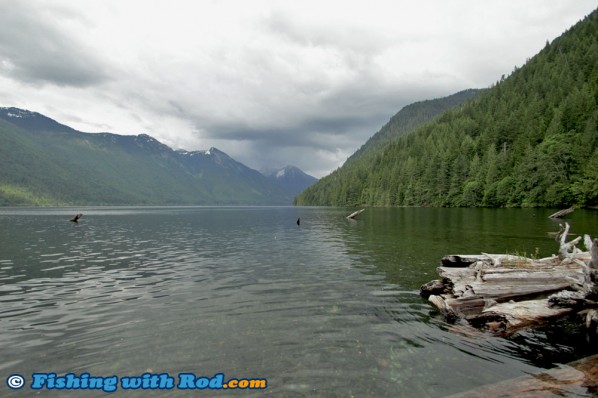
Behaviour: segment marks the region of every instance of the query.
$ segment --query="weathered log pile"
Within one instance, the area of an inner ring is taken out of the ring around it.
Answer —
[[[420,293],[438,308],[449,321],[463,320],[472,326],[492,332],[499,335],[509,335],[521,329],[542,325],[551,319],[577,313],[591,333],[598,333],[598,270],[594,269],[598,262],[598,239],[592,240],[587,234],[584,240],[587,249],[584,253],[575,246],[581,241],[581,236],[570,242],[566,241],[570,226],[566,223],[557,236],[560,246],[559,254],[548,258],[538,259],[509,255],[482,254],[477,256],[467,255],[452,255],[442,258],[442,265],[437,270],[442,279],[433,281],[422,286]]]

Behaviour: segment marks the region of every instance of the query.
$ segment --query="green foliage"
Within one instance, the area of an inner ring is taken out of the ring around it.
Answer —
[[[179,154],[148,136],[120,136],[112,134],[87,134],[75,131],[52,121],[48,122],[40,115],[19,122],[38,123],[32,128],[19,128],[14,124],[0,119],[0,206],[92,205],[195,205],[218,204],[286,204],[290,202],[288,196],[256,171],[245,168],[219,151],[211,156],[221,156],[220,163]],[[222,164],[231,165],[227,169]]]
[[[523,66],[465,104],[451,108],[435,119],[423,124],[404,119],[401,124],[412,129],[368,151],[362,151],[348,160],[345,165],[306,190],[295,199],[297,205],[324,205],[347,206],[353,205],[482,206],[500,207],[521,206],[538,206],[553,207],[598,204],[598,11],[595,11],[545,48]],[[401,112],[391,120],[400,118]]]
[[[52,205],[61,204],[59,201],[43,193],[35,193],[30,190],[29,189],[13,185],[5,184],[0,184],[0,206],[17,205],[49,206]]]
[[[427,100],[408,105],[402,109],[394,116],[389,121],[380,131],[375,134],[358,150],[348,159],[348,163],[368,153],[379,149],[389,142],[394,140],[404,133],[411,131],[434,118],[442,113],[446,110],[460,105],[466,101],[474,97],[484,90],[474,89],[468,89],[446,97],[432,100]]]

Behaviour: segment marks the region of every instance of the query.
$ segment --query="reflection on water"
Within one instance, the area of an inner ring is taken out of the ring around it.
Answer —
[[[0,209],[0,336],[1,374],[46,372],[128,376],[150,372],[177,374],[185,371],[210,376],[222,371],[227,377],[268,378],[266,391],[218,392],[218,396],[406,396],[442,396],[480,385],[528,373],[581,355],[588,348],[576,341],[554,338],[552,329],[523,333],[510,340],[480,335],[466,337],[452,332],[417,293],[420,285],[436,277],[435,269],[441,256],[449,253],[510,252],[551,254],[557,246],[544,234],[559,227],[541,210],[404,209],[368,209],[357,222],[344,219],[348,210],[331,208],[179,207],[171,208],[87,208],[79,224],[67,222],[79,209]],[[598,235],[595,213],[577,211],[571,221],[576,232]],[[118,391],[118,395],[182,396],[179,390],[165,391]],[[43,391],[49,396],[105,396],[102,391],[67,392]],[[24,393],[0,385],[0,395],[15,396]],[[294,224],[300,215],[301,227]]]

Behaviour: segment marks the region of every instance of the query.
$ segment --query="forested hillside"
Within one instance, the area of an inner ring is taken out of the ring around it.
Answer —
[[[355,160],[378,150],[391,141],[396,139],[403,134],[407,132],[412,131],[441,114],[448,109],[458,106],[473,98],[485,90],[475,89],[468,89],[446,97],[430,100],[421,101],[408,105],[403,108],[395,115],[375,134],[359,149],[351,156],[343,166],[347,169]]]
[[[207,151],[176,151],[145,134],[130,136],[107,133],[90,134],[80,132],[37,113],[15,108],[0,108],[0,206],[99,205],[195,205],[218,204],[283,205],[290,204],[292,198],[284,190],[256,171],[247,167],[214,148]]]
[[[514,70],[508,78],[504,77],[488,90],[463,106],[449,110],[433,121],[385,145],[372,156],[358,158],[346,169],[342,167],[299,195],[294,202],[299,205],[329,205],[348,206],[364,204],[375,205],[461,206],[535,206],[556,207],[572,205],[597,205],[598,198],[598,10],[594,12],[549,44],[522,67]]]

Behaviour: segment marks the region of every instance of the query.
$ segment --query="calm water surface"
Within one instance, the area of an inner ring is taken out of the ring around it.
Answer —
[[[523,209],[423,209],[413,208],[369,209],[355,222],[344,218],[353,209],[272,207],[173,207],[167,208],[0,208],[0,396],[32,396],[32,389],[8,390],[4,379],[15,372],[29,379],[35,372],[89,373],[95,376],[133,376],[147,372],[177,374],[187,372],[208,376],[223,372],[226,378],[267,378],[268,389],[260,391],[118,391],[112,396],[323,397],[438,397],[548,368],[598,351],[581,335],[562,336],[561,327],[521,333],[508,340],[483,335],[466,337],[454,332],[418,293],[420,285],[437,277],[435,270],[442,255],[453,253],[506,252],[549,255],[556,251],[556,243],[545,232],[558,230],[558,223],[547,218],[551,210]],[[598,236],[598,212],[578,210],[568,218],[575,232]],[[106,397],[102,391],[42,391],[39,396]],[[85,213],[78,225],[67,220],[78,211]]]

